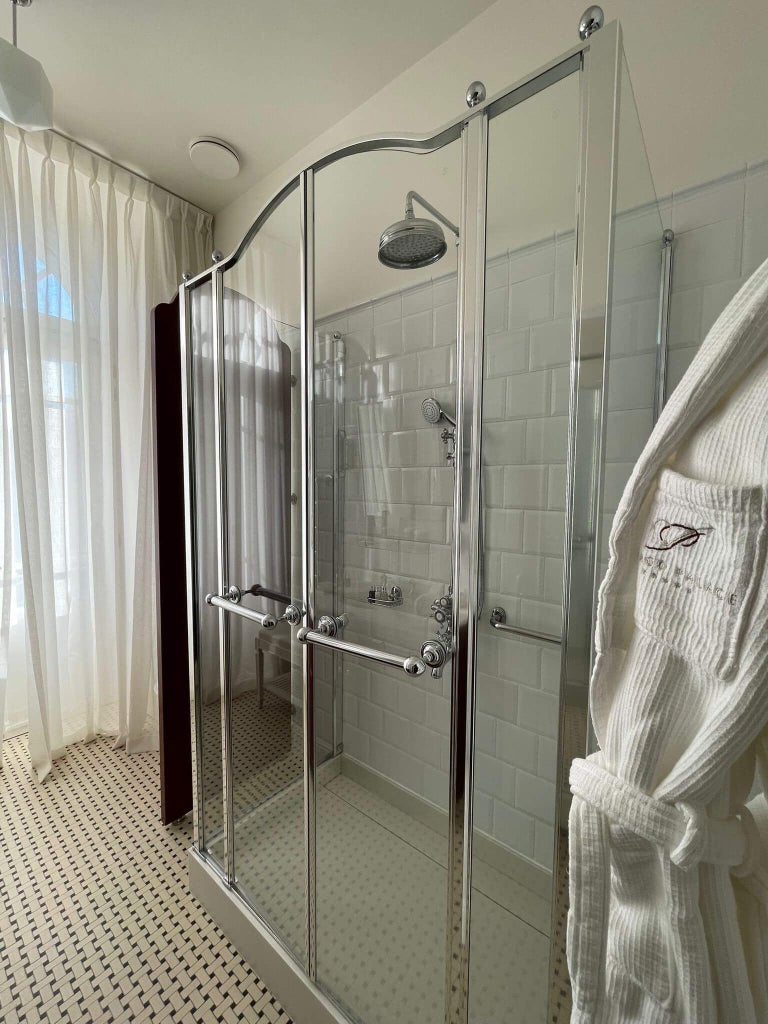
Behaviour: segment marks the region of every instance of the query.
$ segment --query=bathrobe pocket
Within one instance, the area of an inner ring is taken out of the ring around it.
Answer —
[[[766,491],[760,487],[739,488],[703,483],[666,469],[660,476],[641,543],[635,611],[635,624],[693,663],[714,674],[729,677],[737,668],[742,636],[749,617],[759,579],[766,528]]]

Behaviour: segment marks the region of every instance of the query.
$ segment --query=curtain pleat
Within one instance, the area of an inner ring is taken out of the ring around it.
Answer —
[[[211,217],[52,133],[30,135],[0,122],[0,474],[0,555],[0,730],[28,731],[30,758],[40,780],[69,743],[107,732],[130,753],[158,746],[154,555],[155,533],[154,510],[150,312],[154,305],[172,299],[182,272],[202,270],[212,247]]]

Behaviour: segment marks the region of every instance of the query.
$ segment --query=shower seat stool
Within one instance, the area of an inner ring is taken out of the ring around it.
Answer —
[[[281,630],[281,625],[287,626],[286,622],[278,625],[277,629],[269,632],[259,631],[255,638],[256,680],[259,708],[263,708],[264,670],[264,654],[270,654],[282,661],[288,662],[291,668],[300,668],[301,649],[295,650],[298,645],[292,644],[290,626],[285,630]]]

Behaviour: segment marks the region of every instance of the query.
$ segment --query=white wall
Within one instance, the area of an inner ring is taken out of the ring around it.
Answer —
[[[657,189],[661,195],[727,173],[735,166],[768,158],[768,127],[763,100],[768,91],[768,65],[763,46],[768,34],[768,6],[758,0],[733,0],[726,4],[702,4],[695,0],[646,0],[641,4],[628,0],[613,0],[606,15],[621,20],[630,70]],[[346,141],[389,131],[424,133],[455,117],[463,108],[466,85],[475,78],[483,79],[490,94],[509,85],[578,43],[576,25],[584,5],[575,6],[567,0],[544,0],[533,8],[517,0],[501,0],[304,148],[216,215],[216,245],[226,252],[235,246],[261,207],[284,182],[323,153]]]

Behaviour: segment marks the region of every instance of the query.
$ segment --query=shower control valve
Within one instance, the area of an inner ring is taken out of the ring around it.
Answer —
[[[449,463],[453,463],[455,459],[455,446],[456,442],[455,437],[455,431],[446,429],[441,432],[441,440],[446,446],[446,459]]]
[[[449,657],[451,652],[449,643],[437,636],[432,639],[426,641],[422,644],[421,651],[421,657],[427,667],[431,669],[431,674],[433,678],[440,678],[442,675],[442,669]]]
[[[440,596],[432,604],[430,609],[432,616],[441,628],[441,632],[447,630],[450,634],[450,629],[452,621],[452,596],[450,592],[448,594]]]

